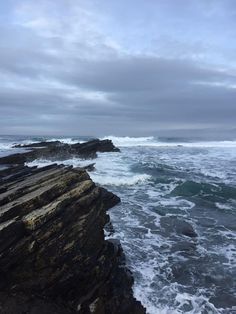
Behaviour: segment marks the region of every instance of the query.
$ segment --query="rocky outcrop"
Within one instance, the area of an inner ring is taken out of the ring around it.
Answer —
[[[60,166],[54,164],[43,168],[29,167],[21,165],[0,171],[0,314],[21,314],[25,313],[34,314],[65,314],[74,313],[115,314],[122,313],[133,314],[146,313],[141,304],[132,297],[132,276],[125,267],[122,249],[117,242],[104,239],[104,227],[109,221],[107,210],[119,202],[119,198],[105,189],[99,187],[94,184],[84,169]],[[93,152],[92,143],[89,151]]]
[[[63,143],[58,141],[46,142],[36,143],[25,145],[16,145],[15,147],[27,149],[32,149],[29,151],[23,152],[0,158],[0,164],[23,164],[30,161],[41,158],[52,160],[62,160],[75,157],[86,158],[95,158],[97,152],[119,152],[120,150],[114,146],[111,140],[102,140],[96,139],[84,143],[68,144]]]

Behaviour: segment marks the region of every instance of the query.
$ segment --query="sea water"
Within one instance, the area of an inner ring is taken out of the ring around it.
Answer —
[[[109,211],[115,232],[106,231],[107,238],[116,238],[120,240],[126,255],[127,263],[134,275],[134,295],[147,309],[147,313],[152,314],[192,313],[190,314],[236,313],[236,141],[196,141],[172,139],[160,139],[152,137],[131,138],[127,137],[105,137],[111,139],[114,144],[120,148],[121,152],[109,153],[99,153],[98,158],[94,160],[96,169],[90,173],[91,178],[98,184],[105,187],[121,197],[121,203]],[[0,154],[5,155],[17,150],[12,148],[13,143],[27,143],[44,140],[62,140],[66,143],[72,143],[89,139],[77,137],[70,138],[30,137],[4,137],[0,137]],[[81,166],[88,165],[91,161],[74,158],[63,161],[66,165]],[[42,166],[49,164],[50,160],[36,160],[28,164]]]

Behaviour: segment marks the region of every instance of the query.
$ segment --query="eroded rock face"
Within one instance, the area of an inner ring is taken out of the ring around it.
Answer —
[[[146,313],[140,303],[133,298],[131,286],[133,282],[132,277],[124,266],[124,257],[120,245],[115,242],[104,240],[104,225],[110,220],[106,210],[120,202],[119,198],[105,189],[96,186],[84,169],[52,165],[40,169],[33,167],[19,166],[0,171],[0,313],[5,314],[42,313],[58,314],[77,313],[114,314],[122,313],[133,314]]]
[[[4,157],[0,158],[0,164],[13,164],[17,165],[32,161],[39,158],[43,158],[51,160],[62,160],[75,157],[86,158],[95,158],[98,151],[99,152],[119,152],[120,150],[114,146],[111,140],[102,140],[96,139],[83,143],[71,144],[66,144],[58,141],[48,142],[35,143],[26,145],[16,145],[15,147],[27,149],[31,149],[30,151],[14,154]]]

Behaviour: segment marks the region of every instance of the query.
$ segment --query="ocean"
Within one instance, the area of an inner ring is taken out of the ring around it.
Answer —
[[[148,314],[164,314],[187,313],[195,314],[236,313],[236,141],[197,141],[188,139],[144,137],[136,138],[107,136],[121,149],[121,153],[100,153],[94,161],[96,169],[89,174],[96,183],[105,187],[121,197],[122,203],[109,211],[113,228],[109,225],[105,232],[107,238],[114,238],[119,239],[125,252],[128,266],[132,271],[134,276],[134,295],[147,309]],[[44,140],[54,140],[49,137],[0,136],[0,156],[6,155],[20,150],[11,148],[14,143],[27,143]],[[74,158],[62,163],[75,166],[83,166],[92,162]],[[85,137],[53,138],[68,143],[73,143],[90,139]],[[42,166],[49,164],[49,160],[36,160],[28,164]]]

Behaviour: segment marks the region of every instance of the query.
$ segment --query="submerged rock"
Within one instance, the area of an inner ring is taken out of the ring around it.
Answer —
[[[0,274],[1,278],[0,291],[0,312],[10,314],[36,313],[48,314],[90,313],[99,314],[146,313],[141,303],[134,299],[132,292],[133,277],[125,266],[122,248],[117,242],[104,240],[104,226],[110,221],[106,211],[121,200],[115,195],[105,189],[96,186],[84,169],[60,166],[54,164],[43,168],[19,166],[0,171]]]
[[[175,232],[180,235],[183,235],[188,237],[193,238],[197,237],[197,234],[192,226],[189,222],[182,220],[181,221],[178,217],[172,216],[164,216],[166,217],[161,217],[160,223],[162,228],[169,233],[171,232]]]

